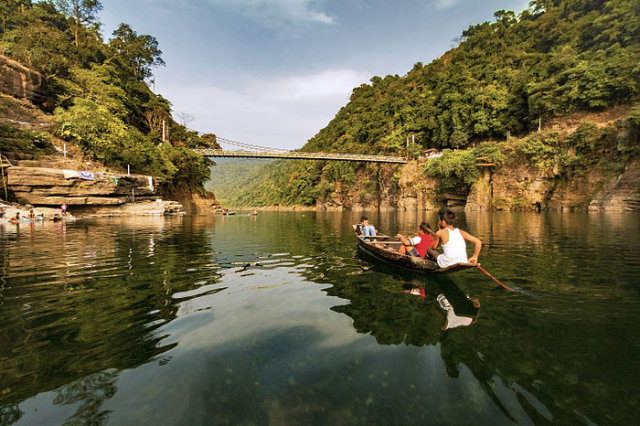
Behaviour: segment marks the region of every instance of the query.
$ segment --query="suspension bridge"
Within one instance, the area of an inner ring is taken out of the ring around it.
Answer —
[[[319,160],[330,161],[346,161],[361,162],[382,163],[405,164],[409,161],[404,157],[342,153],[306,152],[266,147],[234,141],[218,137],[217,142],[222,146],[230,146],[230,149],[194,149],[193,151],[201,155],[208,157],[241,158],[284,159]]]

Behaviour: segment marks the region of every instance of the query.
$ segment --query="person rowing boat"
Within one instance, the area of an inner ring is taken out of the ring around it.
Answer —
[[[481,250],[482,244],[481,240],[474,236],[464,231],[454,227],[455,214],[449,209],[444,206],[439,212],[439,221],[438,225],[439,229],[436,233],[432,247],[427,250],[428,254],[437,261],[440,268],[444,268],[459,263],[467,263],[476,264]],[[469,258],[467,258],[466,245],[465,240],[474,244],[474,254]],[[437,249],[441,244],[444,252],[440,253]]]

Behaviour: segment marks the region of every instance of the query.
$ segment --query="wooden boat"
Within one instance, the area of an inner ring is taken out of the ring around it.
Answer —
[[[383,235],[379,235],[375,237],[365,237],[357,234],[359,247],[368,254],[379,260],[395,266],[416,272],[422,273],[437,274],[451,273],[476,267],[480,264],[462,263],[455,264],[441,269],[436,262],[422,258],[406,255],[399,254],[398,250],[401,243],[398,239]]]

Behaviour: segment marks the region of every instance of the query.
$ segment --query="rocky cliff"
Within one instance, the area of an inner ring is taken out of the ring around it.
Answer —
[[[437,181],[422,175],[420,163],[413,162],[401,167],[393,165],[379,165],[376,173],[370,173],[371,170],[359,171],[356,184],[353,188],[346,188],[340,181],[336,185],[336,189],[324,200],[318,200],[316,206],[318,210],[338,211],[347,210],[357,211],[374,210],[387,211],[391,210],[416,211],[440,208],[436,191]],[[374,190],[366,188],[376,188]]]
[[[31,167],[8,167],[6,171],[8,189],[19,203],[37,206],[58,206],[64,203],[70,206],[118,206],[134,200],[140,201],[158,198],[157,190],[147,176],[114,174],[93,173],[93,180],[84,180],[75,175],[79,172],[66,171],[59,169]]]
[[[458,191],[445,192],[439,189],[440,184],[437,178],[427,177],[424,173],[425,164],[416,162],[401,166],[380,166],[377,174],[368,170],[359,172],[354,188],[347,189],[341,184],[327,199],[318,201],[317,208],[323,210],[381,210],[396,209],[409,211],[438,209],[444,205],[472,211],[502,210],[507,211],[602,211],[613,212],[640,211],[640,162],[638,150],[638,129],[631,127],[621,117],[628,115],[628,108],[616,111],[620,114],[602,113],[602,117],[590,116],[591,121],[565,121],[542,133],[537,133],[522,139],[501,144],[503,161],[492,162],[478,159],[479,178],[469,186],[461,182]],[[454,174],[458,163],[448,163],[446,173]],[[367,191],[367,186],[380,188],[379,192]],[[581,127],[582,122],[589,124]]]
[[[613,212],[640,211],[640,161],[630,162],[622,173],[611,173],[596,167],[584,174],[569,179],[557,171],[544,171],[525,163],[497,168],[483,168],[480,179],[473,184],[469,193],[438,193],[438,180],[422,175],[420,163],[415,162],[402,166],[380,166],[390,168],[386,174],[381,174],[378,184],[383,189],[379,195],[362,192],[362,187],[372,176],[360,176],[357,186],[350,190],[335,190],[327,201],[319,200],[316,208],[320,210],[385,210],[396,209],[404,211],[436,210],[445,205],[463,208],[468,211],[489,211],[493,210],[516,211],[601,211]]]
[[[29,100],[35,104],[41,104],[45,102],[46,98],[44,90],[44,77],[38,73],[3,55],[0,55],[0,91],[17,98]]]

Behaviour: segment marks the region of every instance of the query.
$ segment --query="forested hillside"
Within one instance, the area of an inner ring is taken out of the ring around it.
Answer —
[[[97,0],[61,0],[38,2],[27,0],[3,0],[0,4],[0,52],[43,75],[46,100],[40,107],[53,115],[54,127],[52,136],[42,132],[37,135],[15,129],[5,123],[0,126],[0,150],[20,159],[21,154],[30,157],[53,151],[49,138],[55,136],[76,144],[88,158],[116,170],[125,170],[128,164],[134,172],[154,175],[164,184],[186,186],[197,191],[209,176],[209,162],[185,148],[217,146],[214,134],[200,135],[173,120],[170,101],[152,92],[147,83],[153,81],[153,68],[164,64],[157,41],[153,36],[140,34],[123,22],[106,41],[102,38],[98,16],[103,4]],[[168,143],[162,143],[163,120],[166,127],[165,139]],[[39,144],[28,143],[36,138]]]
[[[463,32],[460,44],[426,66],[418,62],[405,76],[374,77],[371,82],[354,89],[348,104],[340,110],[332,121],[304,146],[304,150],[416,156],[426,148],[445,149],[445,158],[430,163],[424,174],[449,179],[448,188],[469,185],[480,173],[474,165],[478,156],[499,162],[505,157],[502,144],[509,135],[522,138],[550,120],[579,112],[598,112],[620,105],[637,105],[640,87],[640,2],[633,0],[534,0],[529,8],[519,13],[502,10],[495,12],[495,21],[472,26]],[[354,186],[362,166],[336,163],[298,162],[271,164],[270,178],[239,192],[236,202],[240,204],[313,204],[316,199],[325,197],[338,186]],[[554,150],[558,141],[551,136],[547,147],[542,139],[532,141],[530,149]],[[636,106],[628,123],[635,122],[640,111]],[[407,137],[415,138],[415,144],[405,149]]]

